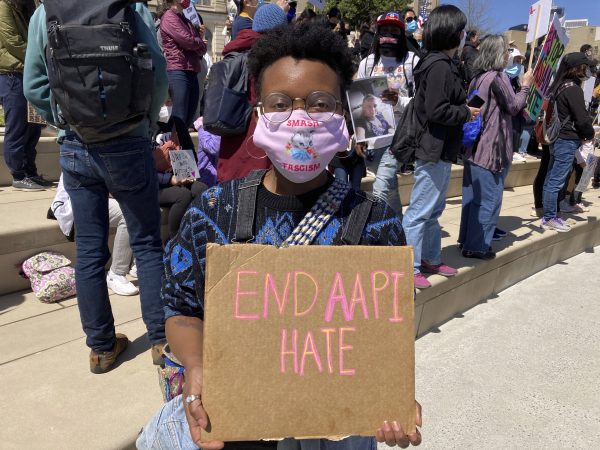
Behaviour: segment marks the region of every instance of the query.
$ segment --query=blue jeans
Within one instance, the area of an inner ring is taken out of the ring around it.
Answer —
[[[406,236],[407,244],[413,246],[414,256],[414,273],[420,273],[421,259],[433,265],[441,263],[441,228],[438,220],[445,208],[446,195],[450,179],[452,163],[439,160],[437,163],[416,160],[414,178],[415,182],[411,195],[410,203],[404,215],[403,226]]]
[[[532,128],[526,128],[524,127],[521,134],[519,139],[518,152],[523,155],[528,153],[527,152],[527,151],[531,135]]]
[[[335,167],[334,174],[335,178],[337,178],[350,184],[354,190],[360,190],[363,175],[365,166],[364,167],[364,163],[353,166],[350,170],[343,167]]]
[[[186,419],[181,394],[164,405],[144,427],[136,442],[136,449],[141,450],[165,450],[169,449],[190,450],[197,450],[198,448],[193,442],[189,430],[188,424]],[[374,439],[370,437],[353,436],[338,442],[316,439],[299,440],[286,439],[278,443],[277,450],[376,450],[377,446]]]
[[[96,352],[112,350],[115,342],[114,322],[106,284],[105,267],[110,257],[108,246],[109,217],[108,212],[108,197],[110,193],[118,201],[124,216],[137,266],[143,320],[147,328],[150,342],[154,344],[165,341],[164,319],[160,291],[163,272],[160,230],[160,212],[158,202],[158,185],[150,142],[147,138],[129,137],[101,144],[85,145],[72,136],[64,140],[60,149],[60,163],[64,179],[64,184],[72,203],[76,236],[77,259],[75,268],[78,303],[82,325],[87,337],[86,344]]]
[[[7,166],[14,180],[21,180],[25,178],[38,175],[35,161],[37,153],[36,148],[41,132],[41,125],[27,123],[27,102],[23,93],[23,74],[15,73],[13,74],[0,74],[0,99],[3,105],[5,125],[4,146],[4,158]]]
[[[549,220],[556,217],[557,213],[557,201],[559,194],[565,183],[571,171],[575,153],[581,144],[581,140],[568,140],[558,139],[550,148],[550,159],[548,169],[543,188],[543,197],[544,219]]]
[[[505,168],[501,173],[494,173],[464,159],[462,194],[462,207],[460,229],[458,241],[463,245],[463,249],[468,251],[487,252],[491,246],[494,232],[501,210],[503,196],[504,184],[509,168]]]
[[[190,127],[196,118],[194,117],[199,100],[199,94],[198,73],[191,71],[185,71],[177,70],[167,72],[172,104],[172,116],[181,119],[186,127]]]
[[[367,168],[376,175],[372,191],[374,196],[387,202],[398,215],[402,216],[402,206],[398,188],[398,180],[397,176],[398,162],[389,151],[389,147],[379,148],[374,150],[374,157],[372,161],[366,160]]]

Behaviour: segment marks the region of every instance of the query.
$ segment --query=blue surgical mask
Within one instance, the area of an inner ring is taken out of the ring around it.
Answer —
[[[409,33],[413,33],[418,29],[418,25],[416,20],[414,20],[407,24],[406,31]]]
[[[512,79],[519,77],[521,75],[523,68],[524,67],[520,64],[513,64],[511,65],[505,69],[505,73]]]

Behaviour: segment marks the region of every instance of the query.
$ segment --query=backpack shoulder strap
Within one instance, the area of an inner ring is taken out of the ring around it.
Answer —
[[[258,189],[261,183],[266,170],[258,170],[252,172],[246,177],[240,181],[238,188],[237,214],[235,236],[232,242],[240,243],[244,243],[254,239],[254,222],[256,206],[256,202]]]
[[[341,241],[345,245],[359,245],[364,229],[367,224],[373,206],[375,201],[374,197],[373,197],[368,194],[365,197],[359,196],[364,199],[354,207],[348,219],[348,222],[344,230]]]

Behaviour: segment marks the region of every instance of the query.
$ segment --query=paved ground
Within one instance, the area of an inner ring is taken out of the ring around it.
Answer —
[[[503,449],[600,449],[600,443],[600,250],[599,246],[594,253],[585,253],[550,268],[516,285],[464,314],[464,318],[452,320],[440,328],[440,333],[430,333],[417,341],[417,395],[424,408],[423,449]],[[381,445],[380,450],[389,447]]]

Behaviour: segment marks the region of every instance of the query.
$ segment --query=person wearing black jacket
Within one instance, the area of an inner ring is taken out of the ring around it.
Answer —
[[[543,197],[544,216],[541,221],[541,228],[563,232],[570,231],[570,226],[557,216],[557,202],[558,196],[571,170],[576,151],[584,142],[592,140],[594,136],[594,130],[591,119],[587,110],[581,84],[591,76],[591,62],[582,52],[575,52],[564,56],[554,81],[549,91],[550,96],[556,96],[556,104],[561,125],[560,135],[551,147],[551,155],[548,170],[544,184]]]
[[[449,183],[452,164],[456,159],[462,144],[462,128],[464,123],[478,115],[480,110],[466,106],[466,95],[458,70],[453,58],[465,37],[466,16],[453,5],[442,5],[432,11],[422,39],[427,53],[415,68],[415,80],[417,88],[414,106],[418,128],[423,130],[415,156],[416,160],[414,177],[415,181],[409,205],[404,215],[403,224],[408,242],[414,249],[414,265],[415,287],[422,289],[432,286],[422,273],[436,273],[446,276],[454,276],[457,271],[441,262],[441,230],[438,220],[445,207],[445,198]]]
[[[467,34],[467,40],[461,54],[460,58],[463,65],[465,79],[467,86],[474,77],[473,66],[474,62],[477,57],[479,53],[478,48],[480,44],[479,36],[477,30],[470,30]]]

